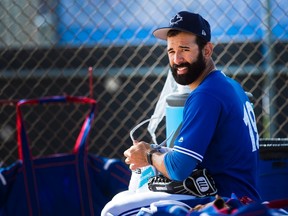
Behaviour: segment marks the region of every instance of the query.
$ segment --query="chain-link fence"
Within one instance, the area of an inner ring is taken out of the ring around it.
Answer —
[[[253,94],[255,98],[254,104],[259,132],[261,138],[286,138],[288,133],[288,91],[287,87],[288,37],[288,12],[286,0],[248,0],[235,2],[227,0],[193,0],[189,1],[155,0],[72,0],[0,0],[0,97],[1,101],[0,112],[0,158],[6,163],[13,162],[17,157],[15,110],[15,102],[19,99],[56,95],[93,96],[98,102],[98,110],[90,140],[90,150],[95,153],[111,157],[122,157],[123,152],[131,143],[129,136],[130,129],[144,119],[150,118],[169,71],[165,42],[158,40],[151,35],[154,29],[168,24],[170,18],[182,9],[200,13],[211,23],[212,33],[212,41],[215,45],[214,59],[218,68],[241,83],[245,89]],[[68,106],[42,107],[29,107],[25,109],[25,116],[31,143],[35,155],[64,151],[69,151],[81,124],[86,109]],[[157,132],[159,141],[165,138],[165,118],[159,126]],[[138,135],[145,139],[150,139],[145,128]],[[93,67],[92,80],[89,79],[88,67]]]

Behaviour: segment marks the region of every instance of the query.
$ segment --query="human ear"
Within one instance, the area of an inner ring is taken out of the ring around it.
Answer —
[[[213,44],[210,42],[209,42],[204,46],[203,53],[204,57],[211,57],[213,53],[213,48],[214,50]]]

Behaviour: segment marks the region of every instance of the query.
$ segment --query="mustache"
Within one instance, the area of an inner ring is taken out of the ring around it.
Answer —
[[[190,64],[186,62],[187,63],[182,63],[178,65],[179,64],[173,64],[173,69],[177,69],[181,67],[190,67],[191,64]]]

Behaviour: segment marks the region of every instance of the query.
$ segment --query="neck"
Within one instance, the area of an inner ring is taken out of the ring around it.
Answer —
[[[200,84],[210,73],[216,69],[214,62],[210,59],[207,63],[206,67],[202,74],[200,75],[198,79],[193,82],[194,83],[189,84],[189,87],[192,91],[196,89]]]

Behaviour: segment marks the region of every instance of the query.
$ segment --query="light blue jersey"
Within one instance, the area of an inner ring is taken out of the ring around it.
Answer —
[[[234,193],[240,197],[247,196],[258,201],[259,197],[257,192],[256,185],[258,175],[257,171],[259,148],[259,138],[256,125],[256,120],[252,106],[242,87],[234,80],[226,76],[220,71],[214,71],[207,76],[202,82],[189,96],[184,107],[182,127],[174,144],[173,152],[169,153],[165,158],[165,164],[167,168],[169,176],[173,179],[181,178],[192,172],[195,167],[196,163],[201,167],[206,168],[214,178],[219,195],[229,197]]]

